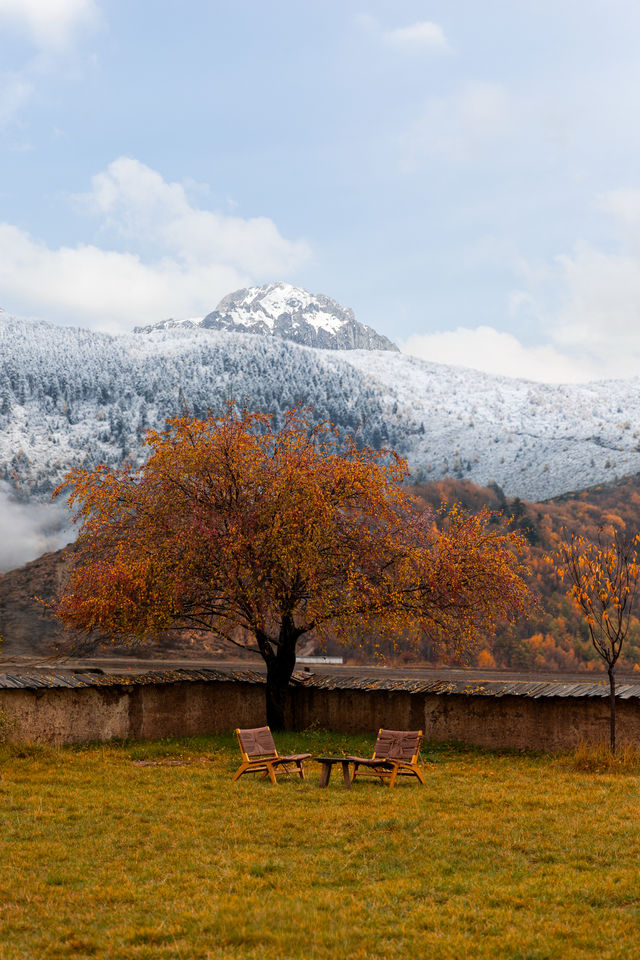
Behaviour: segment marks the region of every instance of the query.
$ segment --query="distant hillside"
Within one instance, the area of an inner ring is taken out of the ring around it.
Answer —
[[[359,370],[388,402],[403,421],[420,423],[422,429],[411,437],[408,455],[417,480],[431,482],[441,478],[466,479],[483,486],[496,481],[510,497],[542,500],[640,472],[640,378],[582,384],[546,384],[485,374],[474,370],[428,362],[402,354],[354,351],[343,354],[344,360]]]
[[[602,670],[601,662],[592,647],[585,623],[572,602],[566,596],[551,568],[543,559],[554,551],[565,530],[578,532],[595,541],[601,527],[618,530],[630,537],[640,531],[640,476],[634,475],[617,482],[567,494],[544,503],[527,502],[516,498],[507,498],[497,485],[490,489],[478,487],[468,482],[444,481],[418,487],[416,492],[435,509],[442,499],[461,503],[473,511],[484,505],[512,519],[513,525],[525,535],[530,547],[531,586],[540,598],[538,606],[515,627],[501,629],[492,643],[482,645],[475,660],[479,666],[488,667],[545,670]],[[619,665],[624,668],[640,667],[640,607],[633,621]]]
[[[176,654],[185,657],[202,655],[203,651],[214,656],[231,656],[235,659],[241,658],[241,651],[216,639],[208,640],[204,649],[202,644],[194,645],[187,632],[162,643],[139,645],[135,648],[114,646],[109,643],[102,647],[99,635],[88,640],[78,637],[64,628],[46,605],[55,598],[68,573],[73,557],[73,544],[63,549],[45,554],[28,564],[0,575],[0,661],[24,657],[53,658],[96,654],[139,655],[170,656]]]

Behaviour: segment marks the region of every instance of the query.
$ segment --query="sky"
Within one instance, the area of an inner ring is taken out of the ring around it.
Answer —
[[[0,306],[11,314],[117,333],[169,317],[203,316],[229,291],[281,279],[333,297],[417,357],[537,380],[575,381],[640,374],[640,125],[636,122],[640,78],[640,4],[633,0],[250,0],[0,0]]]

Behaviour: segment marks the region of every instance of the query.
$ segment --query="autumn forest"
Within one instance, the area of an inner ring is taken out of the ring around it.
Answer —
[[[539,601],[515,625],[499,628],[492,642],[483,641],[469,662],[485,668],[561,671],[602,671],[602,662],[593,648],[583,616],[565,591],[546,558],[556,549],[565,532],[573,531],[595,541],[600,529],[616,530],[630,539],[640,530],[640,476],[624,477],[615,484],[598,486],[541,503],[533,503],[506,497],[498,484],[485,489],[465,481],[447,480],[416,487],[418,495],[436,509],[442,500],[460,503],[472,511],[486,505],[498,515],[511,518],[512,525],[523,533],[529,545],[530,583]],[[634,616],[620,659],[621,670],[640,670],[640,620]],[[433,659],[434,651],[427,648],[421,652],[426,659]]]

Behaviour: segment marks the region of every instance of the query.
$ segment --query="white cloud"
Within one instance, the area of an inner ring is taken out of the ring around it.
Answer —
[[[404,352],[417,356],[427,361],[467,367],[498,375],[528,379],[544,382],[582,382],[593,379],[601,379],[604,375],[597,363],[590,356],[573,357],[562,353],[549,345],[527,347],[511,334],[486,326],[481,326],[474,328],[459,327],[455,330],[412,336],[402,344]]]
[[[601,358],[602,363],[613,368],[618,360],[622,371],[632,366],[640,373],[640,258],[630,253],[611,254],[603,253],[586,244],[579,244],[572,255],[562,255],[557,258],[557,266],[563,291],[563,301],[553,320],[552,338],[558,345],[573,344]]]
[[[422,53],[443,53],[451,51],[451,47],[442,28],[433,21],[421,21],[405,27],[399,27],[385,30],[375,18],[368,14],[360,14],[355,19],[358,25],[379,41],[401,50],[405,53],[409,52]]]
[[[522,349],[536,368],[538,350],[548,350],[548,379],[557,379],[558,357],[568,366],[569,375],[575,369],[585,371],[581,379],[640,376],[640,189],[622,188],[596,197],[595,205],[608,214],[618,234],[618,247],[612,251],[604,251],[585,241],[578,241],[571,252],[559,254],[547,265],[533,267],[526,263],[519,264],[524,288],[511,293],[509,314],[516,319],[521,316],[534,323],[548,346]],[[507,348],[502,354],[496,342],[495,366],[501,367],[503,360],[512,356]],[[469,365],[488,369],[480,348],[480,360]],[[546,359],[540,355],[543,380]],[[508,346],[503,339],[501,349]]]
[[[396,28],[382,33],[382,38],[388,43],[404,50],[426,51],[433,52],[449,52],[451,48],[441,27],[436,23],[429,21],[422,21],[406,27]]]
[[[69,44],[78,26],[94,23],[99,15],[97,4],[92,0],[0,0],[0,22],[15,26],[25,31],[38,48],[45,50],[64,48]]]
[[[608,192],[599,196],[598,201],[600,208],[609,213],[621,223],[632,226],[637,230],[640,225],[640,190],[632,188],[623,188]]]
[[[64,506],[53,504],[25,504],[12,501],[3,484],[0,490],[0,573],[24,564],[45,552],[58,549],[73,539],[75,535],[70,527],[68,513]]]
[[[290,242],[283,238],[272,221],[266,218],[243,219],[199,209],[191,204],[181,184],[165,182],[157,172],[132,159],[120,158],[93,179],[93,192],[76,199],[80,206],[98,217],[104,234],[116,237],[123,250],[88,244],[53,249],[12,224],[0,223],[0,298],[13,312],[37,314],[45,318],[116,332],[171,316],[199,316],[211,310],[222,296],[240,287],[290,274],[311,253],[305,241]]]
[[[198,265],[222,264],[239,270],[248,275],[267,277],[293,271],[309,254],[308,245],[285,240],[270,219],[264,217],[245,219],[197,208],[192,205],[182,184],[165,182],[159,173],[134,159],[123,157],[111,163],[107,170],[93,177],[91,193],[75,198],[79,206],[101,218],[105,231],[110,231],[137,248],[146,248],[151,254],[174,256],[186,264]]]

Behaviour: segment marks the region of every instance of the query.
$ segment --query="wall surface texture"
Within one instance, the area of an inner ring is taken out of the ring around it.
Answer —
[[[490,696],[421,694],[393,691],[312,690],[295,690],[291,724],[295,730],[314,725],[345,732],[376,732],[380,726],[395,729],[423,729],[426,740],[441,741],[454,740],[469,744],[494,748],[557,750],[570,748],[584,741],[597,742],[609,740],[609,704],[606,698],[584,697],[549,697],[536,699],[524,696]],[[617,702],[617,734],[620,742],[627,740],[640,742],[640,701],[634,699]]]
[[[321,689],[310,686],[292,687],[287,724],[292,729],[330,729],[342,732],[376,732],[380,726],[395,729],[423,729],[427,741],[455,740],[473,745],[500,748],[555,750],[570,748],[583,741],[597,742],[608,739],[608,700],[604,697],[545,697],[444,694],[390,690]],[[226,731],[265,724],[265,687],[257,682],[185,682],[130,684],[76,688],[0,689],[0,706],[8,717],[11,738],[19,741],[63,743],[117,739],[150,739]],[[640,699],[634,698],[618,701],[618,739],[640,742]]]
[[[140,685],[132,684],[100,687],[0,690],[0,705],[9,719],[10,738],[19,741],[65,743],[119,739],[158,739],[170,736],[183,736],[222,731],[262,723],[264,711],[264,688],[250,683],[208,683],[185,682],[177,683]]]

